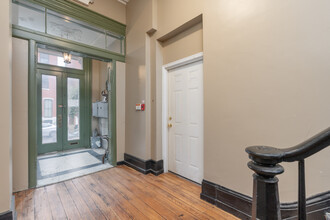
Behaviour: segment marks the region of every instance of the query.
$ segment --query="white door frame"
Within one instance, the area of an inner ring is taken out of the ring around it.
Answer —
[[[170,70],[183,66],[203,60],[203,52],[201,52],[191,56],[172,62],[163,66],[162,69],[162,155],[164,168],[164,172],[168,172],[168,139],[168,107],[169,103],[168,94],[169,90],[168,85],[168,79],[169,75],[168,74]]]

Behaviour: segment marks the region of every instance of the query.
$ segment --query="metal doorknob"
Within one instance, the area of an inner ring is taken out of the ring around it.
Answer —
[[[169,128],[173,127],[172,123],[168,123],[168,126]]]

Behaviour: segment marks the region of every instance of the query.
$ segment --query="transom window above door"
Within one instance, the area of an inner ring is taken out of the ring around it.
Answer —
[[[52,50],[38,47],[38,63],[44,64],[57,66],[69,68],[82,70],[83,68],[83,57],[81,56],[71,55],[71,61],[72,62],[68,63],[65,62],[63,53],[55,50]]]
[[[125,55],[125,36],[115,33],[110,30],[94,26],[86,22],[81,21],[72,17],[53,11],[46,7],[44,7],[27,0],[12,0],[12,22],[13,26],[22,27],[29,30],[34,31],[54,37],[71,41],[99,49],[116,53],[116,54]]]

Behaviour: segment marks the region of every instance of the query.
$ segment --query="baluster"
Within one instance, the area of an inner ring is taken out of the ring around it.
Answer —
[[[306,201],[305,182],[305,165],[304,160],[301,160],[298,162],[299,166],[298,170],[299,174],[299,183],[298,208],[298,219],[301,220],[306,220]]]
[[[248,147],[245,152],[249,153],[250,160],[253,160],[248,163],[248,167],[256,173],[253,176],[254,181],[253,184],[253,193],[252,216],[252,220],[260,219],[261,220],[280,220],[281,218],[280,206],[278,190],[278,179],[276,176],[284,172],[284,168],[278,164],[277,158],[281,157],[283,152],[277,149],[265,146],[255,146],[253,147]],[[266,159],[257,157],[260,155],[266,155]],[[267,159],[272,156],[275,159]]]
[[[247,147],[245,151],[249,154],[249,158],[253,161],[248,162],[248,167],[254,171],[253,201],[252,208],[252,219],[270,220],[271,219],[281,219],[280,204],[278,194],[278,187],[276,175],[283,173],[284,169],[280,164],[282,162],[294,162],[298,161],[299,184],[298,195],[298,216],[299,220],[307,220],[306,207],[305,173],[305,164],[304,159],[309,157],[325,148],[330,146],[330,127],[294,147],[283,149],[265,146],[255,146]]]

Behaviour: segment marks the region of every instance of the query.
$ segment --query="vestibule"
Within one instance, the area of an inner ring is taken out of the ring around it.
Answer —
[[[96,108],[103,103],[99,94],[107,88],[115,103],[108,108],[114,112],[109,123],[111,127],[111,165],[124,164],[146,174],[160,175],[168,170],[168,151],[165,146],[170,142],[166,134],[174,126],[166,101],[166,80],[163,73],[163,67],[196,54],[203,54],[202,101],[190,100],[189,110],[180,113],[188,115],[195,111],[203,111],[203,141],[199,146],[202,151],[195,161],[203,161],[198,183],[202,179],[201,198],[240,217],[249,218],[252,209],[253,173],[247,166],[249,160],[245,147],[261,144],[283,149],[301,142],[329,126],[329,80],[330,32],[328,28],[330,3],[324,0],[319,4],[303,1],[277,2],[270,0],[259,2],[232,0],[217,1],[210,0],[94,0],[94,4],[84,5],[74,0],[7,0],[1,2],[2,21],[1,51],[9,51],[15,55],[8,54],[1,59],[4,72],[1,87],[1,101],[3,105],[1,117],[3,146],[0,151],[0,176],[5,176],[0,191],[0,213],[10,210],[11,192],[36,186],[36,168],[39,127],[43,121],[49,132],[44,136],[51,141],[55,122],[52,97],[45,97],[43,109],[47,119],[37,119],[43,112],[35,108],[40,102],[38,87],[42,86],[42,75],[60,75],[59,84],[67,83],[68,78],[78,75],[80,70],[67,71],[62,67],[53,70],[38,68],[46,64],[38,63],[38,48],[59,50],[74,58],[81,57],[89,75],[86,79],[75,77],[84,83],[84,95],[89,101],[81,113],[90,115],[90,123],[80,127],[76,115],[70,118],[72,135],[82,137],[87,145],[101,137],[99,133],[93,137],[92,131],[105,123],[96,116],[92,119],[92,102]],[[306,160],[306,195],[309,199],[309,211],[324,215],[329,203],[329,167],[327,163],[330,155],[330,148]],[[283,164],[285,172],[279,176],[279,198],[288,210],[296,210],[298,188],[297,163]],[[184,150],[173,146],[193,147],[198,143],[191,139],[181,144],[180,133],[176,132],[171,137],[171,158],[182,155],[188,158],[196,151]],[[93,77],[92,72],[106,72],[108,61],[114,74],[110,84],[106,84],[100,75]],[[180,75],[174,81],[173,93],[179,93]],[[65,142],[69,148],[83,142],[74,140]],[[10,10],[13,10],[12,29],[4,25],[9,23]],[[76,96],[69,101],[77,107],[78,100]],[[195,78],[188,74],[183,74],[186,81]],[[69,128],[64,128],[62,136],[67,135]],[[92,86],[101,86],[94,94]],[[68,93],[67,88],[61,88],[62,93]],[[177,106],[186,107],[181,101]],[[79,131],[83,127],[88,134]],[[37,75],[39,69],[45,72]],[[11,63],[15,64],[11,72]]]
[[[117,152],[117,130],[121,130],[119,135],[121,144],[124,137],[122,130],[123,124],[121,118],[118,127],[116,123],[123,113],[116,114],[117,102],[116,85],[119,84],[120,96],[124,95],[123,86],[124,76],[115,77],[118,73],[125,76],[125,64],[121,63],[125,60],[125,25],[69,2],[13,1],[13,37],[14,78],[21,80],[13,81],[14,95],[13,111],[14,115],[13,133],[22,135],[21,139],[13,140],[13,157],[16,162],[13,167],[13,185],[14,191],[35,187],[37,183],[37,176],[41,176],[42,170],[39,165],[43,163],[36,158],[38,154],[77,148],[91,147],[92,127],[92,89],[93,72],[103,71],[105,77],[103,84],[107,86],[109,116],[106,120],[110,121],[106,127],[107,133],[102,134],[104,148],[109,150],[104,153],[92,151],[91,153],[104,162],[103,153],[113,167],[117,164],[117,159],[123,158],[123,145]],[[102,69],[95,67],[99,64],[91,60],[101,60],[109,63],[109,68]],[[66,53],[70,55],[70,59],[67,63],[62,57]],[[68,10],[75,10],[80,13],[68,13]],[[20,94],[28,95],[25,100]],[[63,159],[69,156],[58,155]],[[124,102],[119,101],[121,109]],[[85,165],[91,166],[91,161]],[[60,7],[65,5],[65,9]],[[23,99],[23,104],[19,101]],[[104,23],[99,23],[94,20]]]

